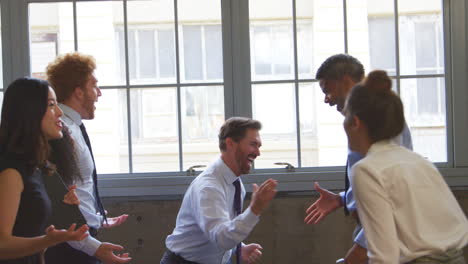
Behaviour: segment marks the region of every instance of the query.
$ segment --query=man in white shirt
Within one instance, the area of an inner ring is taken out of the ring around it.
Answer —
[[[76,52],[63,55],[58,57],[47,66],[47,78],[56,93],[58,102],[64,113],[62,117],[64,123],[68,128],[74,143],[75,151],[79,173],[72,181],[77,186],[76,192],[80,201],[79,208],[85,218],[90,229],[90,237],[75,243],[63,243],[48,249],[45,255],[47,263],[87,264],[112,263],[127,263],[131,260],[127,253],[118,256],[113,252],[123,250],[122,246],[98,241],[95,237],[100,227],[108,228],[120,225],[127,220],[128,214],[113,218],[107,217],[99,196],[97,185],[97,177],[94,159],[88,135],[84,127],[83,119],[90,120],[94,118],[95,104],[101,94],[94,72],[96,65],[93,57]],[[71,177],[69,174],[64,177]]]
[[[261,214],[267,207],[276,194],[277,181],[270,179],[264,182],[261,186],[253,185],[252,199],[248,208],[241,214],[241,207],[245,192],[240,176],[249,173],[253,162],[260,153],[261,140],[259,134],[261,127],[260,122],[248,118],[234,117],[227,120],[220,129],[219,138],[219,146],[221,154],[207,169],[194,179],[185,194],[177,219],[173,233],[167,237],[166,244],[167,250],[162,259],[160,264],[178,264],[187,263],[220,264],[231,263],[231,254],[236,254],[236,260],[239,264],[241,260],[247,263],[255,263],[261,256],[262,246],[254,243],[246,245],[242,242],[249,234],[257,223]]]

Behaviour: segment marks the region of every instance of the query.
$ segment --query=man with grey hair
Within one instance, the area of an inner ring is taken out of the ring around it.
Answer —
[[[253,162],[260,153],[261,140],[259,134],[261,127],[260,122],[249,118],[233,117],[225,121],[219,132],[219,146],[221,154],[208,168],[195,178],[185,193],[177,218],[174,230],[166,239],[167,250],[161,260],[160,264],[191,264],[195,263],[212,264],[225,264],[231,262],[231,254],[235,252],[237,263],[255,263],[262,255],[262,247],[258,244],[254,243],[246,245],[242,243],[259,221],[259,217],[275,196],[277,183],[275,180],[269,179],[260,186],[254,184],[250,206],[242,212],[242,207],[245,191],[240,176],[250,172]]]
[[[351,169],[354,164],[363,158],[359,153],[349,150],[345,172],[345,191],[336,194],[320,187],[317,181],[314,185],[315,189],[320,195],[319,199],[306,210],[306,216],[304,221],[308,224],[318,224],[324,217],[343,205],[346,215],[351,214],[357,221],[357,225],[353,234],[353,245],[342,261],[351,264],[364,264],[368,262],[367,251],[367,242],[365,238],[364,232],[357,216],[357,208],[350,182],[352,181]],[[344,107],[347,96],[353,87],[364,79],[364,67],[357,59],[350,55],[346,54],[338,54],[330,57],[324,61],[317,71],[316,77],[325,96],[323,101],[331,106],[336,106],[337,111],[341,113]],[[405,124],[403,131],[400,135],[393,139],[397,144],[404,146],[412,150],[412,141],[410,132],[408,126]]]

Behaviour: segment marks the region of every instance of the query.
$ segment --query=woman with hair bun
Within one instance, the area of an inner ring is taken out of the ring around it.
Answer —
[[[365,231],[368,248],[369,263],[443,263],[458,264],[465,263],[462,249],[468,242],[468,222],[456,199],[436,167],[423,157],[394,143],[392,139],[401,133],[405,124],[403,105],[400,99],[391,89],[391,81],[385,71],[372,71],[363,82],[353,87],[347,99],[344,111],[345,119],[343,124],[348,138],[349,148],[365,157],[352,167],[353,178],[352,186],[357,204],[358,215]]]

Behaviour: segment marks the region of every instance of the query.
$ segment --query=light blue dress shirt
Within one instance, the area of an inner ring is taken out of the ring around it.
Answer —
[[[352,173],[352,166],[364,157],[360,154],[349,150],[348,155],[348,159],[347,174],[349,178],[350,184],[349,188],[347,192],[340,192],[340,195],[343,205],[345,201],[345,194],[346,196],[346,205],[349,212],[353,212],[357,210],[356,203],[354,198],[351,184],[353,176]],[[392,142],[405,147],[411,150],[413,149],[411,134],[409,128],[406,123],[401,134],[393,139]],[[354,242],[367,249],[367,242],[365,238],[364,230],[362,228],[354,239]]]
[[[59,106],[63,112],[62,120],[69,129],[71,138],[74,140],[75,153],[76,155],[78,168],[84,180],[76,182],[76,193],[80,201],[79,208],[87,222],[88,226],[98,229],[101,227],[102,219],[101,215],[97,214],[96,203],[94,195],[94,183],[92,177],[94,166],[91,154],[84,139],[79,126],[83,123],[80,114],[73,109],[63,104],[59,104]],[[88,237],[80,241],[73,241],[67,242],[69,245],[78,250],[82,251],[91,256],[93,256],[101,244],[102,243],[89,235]]]
[[[166,238],[166,247],[173,252],[181,256],[187,260],[205,264],[224,264],[230,261],[231,255],[237,244],[243,241],[248,235],[259,221],[259,217],[252,213],[249,206],[244,212],[236,217],[233,206],[235,191],[233,183],[238,178],[224,162],[220,156],[204,171],[200,175],[196,177],[188,188],[184,196],[181,207],[178,214],[175,227],[172,234]],[[241,180],[241,201],[243,201],[246,193]]]

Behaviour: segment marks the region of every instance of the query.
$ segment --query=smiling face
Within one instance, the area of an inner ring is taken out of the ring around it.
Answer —
[[[46,111],[42,119],[41,124],[41,130],[44,136],[47,140],[58,139],[63,137],[62,130],[63,126],[62,121],[60,118],[63,113],[57,104],[56,96],[54,90],[49,86],[47,105]]]
[[[346,84],[344,80],[336,80],[328,79],[330,80],[323,79],[319,81],[320,87],[325,96],[323,101],[331,106],[337,105],[336,106],[337,111],[342,112],[345,102],[347,94],[348,89],[345,88]]]
[[[262,144],[259,134],[259,131],[256,129],[247,129],[245,137],[237,142],[232,141],[232,147],[228,148],[228,152],[232,152],[233,162],[234,168],[231,168],[236,175],[248,174],[252,168],[253,162],[260,154],[260,148]]]

